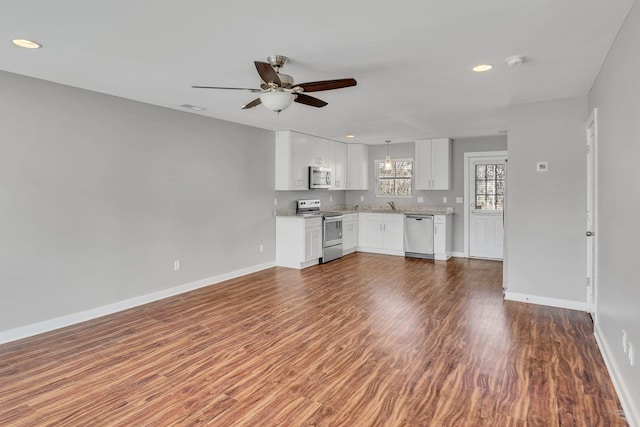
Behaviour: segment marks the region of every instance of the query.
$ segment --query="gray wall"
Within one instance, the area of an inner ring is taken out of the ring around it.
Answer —
[[[615,368],[617,379],[627,391],[627,397],[634,410],[636,425],[640,425],[640,289],[638,275],[638,243],[640,239],[640,190],[640,169],[637,164],[640,157],[640,85],[637,80],[640,62],[640,5],[636,2],[611,49],[589,96],[589,108],[598,107],[598,188],[599,192],[598,249],[599,258],[596,325],[602,339],[610,351],[611,363]],[[622,349],[621,338],[623,328],[634,346],[636,367],[632,367]]]
[[[0,332],[199,280],[269,262],[275,260],[275,223],[272,212],[274,192],[274,134],[266,131],[1,72],[0,116],[2,127],[0,142]],[[173,260],[181,259],[182,270],[173,272]],[[264,244],[264,253],[259,252],[259,244]]]
[[[453,218],[453,251],[463,253],[464,249],[464,205],[455,203],[456,197],[464,197],[464,152],[502,151],[507,149],[507,136],[488,136],[472,138],[454,139],[452,146],[452,190],[444,191],[414,191],[413,196],[399,198],[379,197],[375,196],[376,182],[374,164],[374,160],[381,160],[386,157],[387,149],[386,145],[375,145],[369,146],[369,162],[370,166],[369,183],[369,191],[347,191],[346,202],[348,206],[386,206],[387,201],[393,201],[397,206],[407,208],[414,208],[418,206],[447,206],[452,207],[457,211]],[[415,143],[393,143],[388,147],[391,158],[415,158]],[[419,196],[424,198],[424,204],[418,205],[417,200]],[[447,197],[447,203],[442,202],[442,197]],[[360,201],[360,196],[364,196],[364,201]]]
[[[587,101],[585,97],[574,98],[510,106],[509,111],[509,125],[508,148],[509,156],[506,213],[508,227],[505,234],[508,256],[506,264],[507,288],[511,292],[584,303],[586,299],[586,241],[585,237],[586,211],[586,152],[585,123],[587,119]],[[535,170],[537,161],[549,161],[549,171],[541,174]]]

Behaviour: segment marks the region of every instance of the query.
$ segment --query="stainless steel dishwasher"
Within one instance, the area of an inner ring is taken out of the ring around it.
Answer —
[[[405,257],[434,258],[434,228],[433,215],[413,214],[406,214],[404,222],[404,247]]]

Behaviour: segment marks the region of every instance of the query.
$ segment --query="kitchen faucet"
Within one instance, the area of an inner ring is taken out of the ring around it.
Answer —
[[[392,210],[393,211],[397,210],[396,209],[395,205],[393,201],[389,201],[388,203]]]

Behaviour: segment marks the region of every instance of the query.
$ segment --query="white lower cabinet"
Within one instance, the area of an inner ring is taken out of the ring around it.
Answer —
[[[368,213],[359,213],[358,224],[358,251],[404,256],[403,243],[403,226],[404,214]]]
[[[343,254],[351,253],[356,251],[358,244],[358,214],[352,213],[354,214],[343,214]]]
[[[434,259],[439,260],[447,260],[451,257],[452,239],[452,227],[451,223],[452,217],[451,215],[434,215]]]
[[[276,218],[276,265],[286,267],[299,269],[318,264],[319,260],[322,256],[322,217],[316,217],[309,218],[288,216],[280,216]]]

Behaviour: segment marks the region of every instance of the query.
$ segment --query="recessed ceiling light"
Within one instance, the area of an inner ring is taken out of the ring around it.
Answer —
[[[23,39],[12,39],[11,42],[15,45],[23,48],[32,49],[38,49],[42,47],[43,46],[39,43],[31,40]]]
[[[351,134],[347,134],[346,137],[347,138],[351,139],[355,138],[355,135]]]
[[[493,65],[487,64],[479,64],[481,65],[477,65],[472,68],[473,71],[479,73],[488,71],[492,69],[493,67]]]

